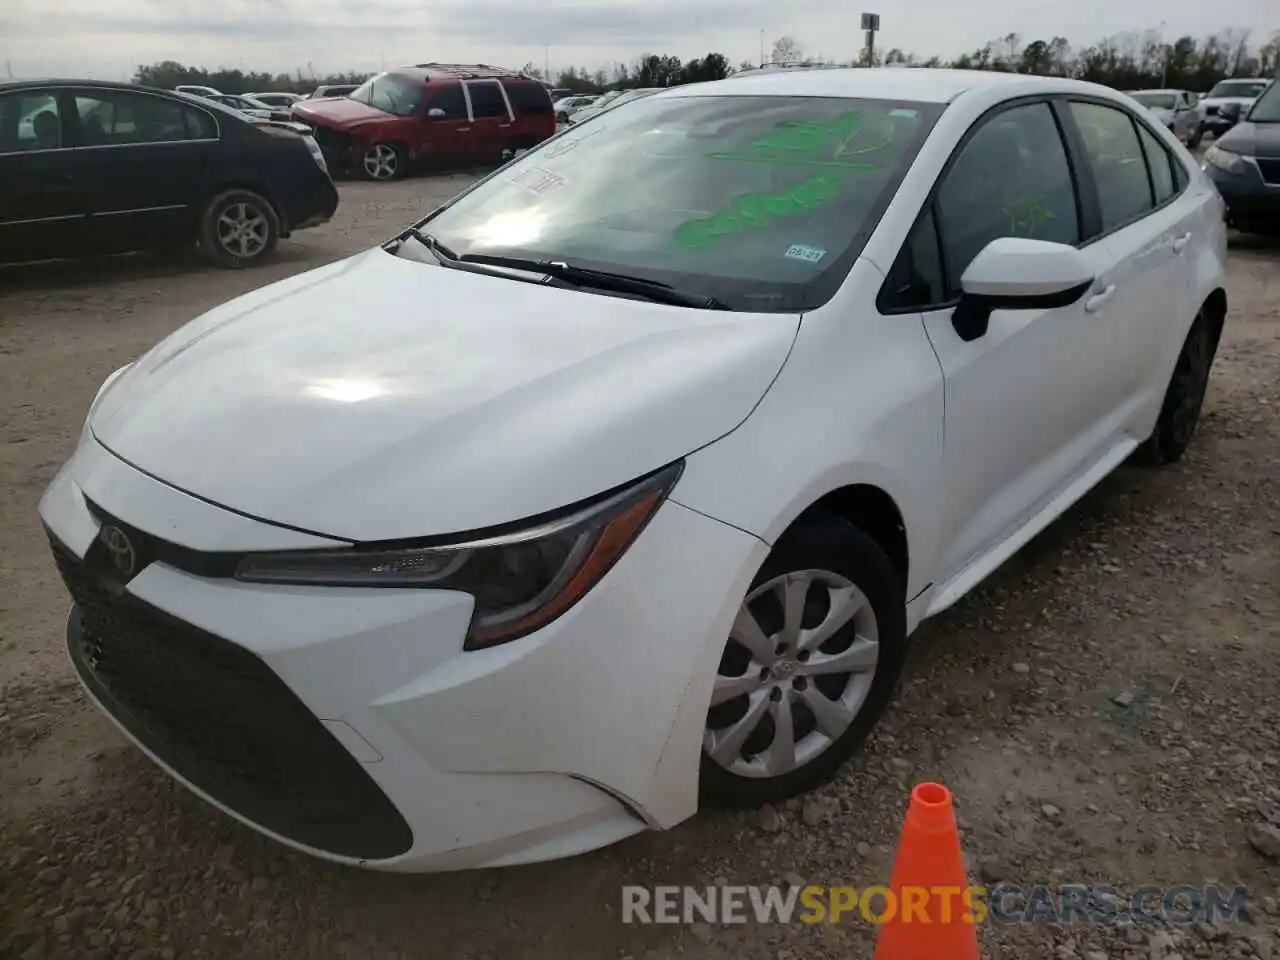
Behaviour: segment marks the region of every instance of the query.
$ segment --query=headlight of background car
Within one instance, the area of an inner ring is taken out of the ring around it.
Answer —
[[[476,650],[508,642],[543,627],[572,607],[603,577],[644,528],[679,477],[684,464],[676,463],[620,490],[605,495],[554,519],[523,524],[518,529],[456,543],[390,547],[378,545],[337,550],[245,554],[234,573],[240,581],[277,584],[444,589],[469,593],[476,601],[464,649]]]
[[[1206,162],[1228,173],[1241,173],[1245,171],[1246,166],[1241,156],[1230,151],[1221,148],[1216,144],[1209,147],[1205,155]]]

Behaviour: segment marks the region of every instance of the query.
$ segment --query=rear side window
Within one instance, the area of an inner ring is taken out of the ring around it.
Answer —
[[[958,295],[963,272],[986,244],[1000,237],[1022,237],[1073,245],[1081,241],[1075,190],[1067,155],[1053,112],[1047,103],[1034,103],[1007,109],[986,120],[966,144],[937,192],[936,205],[948,296]]]
[[[58,101],[54,94],[46,92],[22,92],[0,96],[0,153],[10,153],[56,149],[63,146],[62,123]]]
[[[461,86],[457,84],[452,84],[434,89],[428,99],[426,106],[429,115],[431,110],[442,110],[446,116],[431,118],[439,120],[464,120],[468,119],[466,104]]]
[[[1122,110],[1093,103],[1071,102],[1070,110],[1084,141],[1086,159],[1092,170],[1098,193],[1103,233],[1110,232],[1142,216],[1153,208],[1154,201],[1145,160],[1135,125],[1130,116]]]
[[[188,133],[185,107],[174,100],[122,91],[103,91],[78,95],[75,100],[80,122],[82,143],[86,146],[118,145],[182,141],[197,136],[196,132]]]
[[[508,118],[508,108],[499,84],[495,81],[467,83],[467,87],[471,102],[473,119],[498,118]]]
[[[554,110],[549,94],[541,84],[531,82],[507,81],[503,83],[513,111],[517,117],[524,115],[552,115]]]
[[[1173,158],[1169,152],[1149,130],[1139,124],[1139,134],[1150,171],[1156,204],[1162,204],[1173,197],[1176,193],[1173,170]]]

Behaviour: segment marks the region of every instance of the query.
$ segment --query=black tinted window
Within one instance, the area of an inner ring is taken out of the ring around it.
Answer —
[[[964,147],[937,193],[938,226],[942,237],[948,294],[958,293],[963,272],[982,249],[995,238],[1016,236],[1075,245],[1081,240],[1075,192],[1065,148],[1050,106],[1042,102],[1007,109],[986,120]]]
[[[552,115],[553,108],[549,93],[540,83],[528,81],[507,81],[503,83],[513,111],[517,115]]]
[[[86,146],[168,142],[185,140],[197,135],[188,133],[184,107],[174,100],[127,92],[97,91],[92,94],[80,94],[75,100],[80,122],[82,143]]]
[[[501,117],[505,119],[508,115],[507,106],[500,87],[496,81],[472,83],[467,85],[471,100],[473,117],[477,119]]]
[[[940,303],[946,300],[945,283],[940,255],[939,241],[935,219],[931,210],[924,214],[911,232],[886,280],[877,306],[883,311],[924,307],[928,305]]]
[[[1072,102],[1069,108],[1084,140],[1086,158],[1092,170],[1098,193],[1103,232],[1108,232],[1142,215],[1153,207],[1154,203],[1146,165],[1134,123],[1128,114],[1119,109],[1090,103]]]
[[[459,120],[467,120],[466,102],[460,85],[455,84],[442,87],[433,92],[427,104],[428,112],[437,109],[444,111],[445,117],[436,119]]]
[[[57,98],[52,92],[33,92],[10,93],[0,97],[0,153],[8,153],[55,149],[63,146],[62,122]]]
[[[1139,130],[1143,148],[1150,171],[1156,204],[1162,204],[1176,194],[1172,164],[1172,158],[1169,152],[1152,133],[1140,125]]]

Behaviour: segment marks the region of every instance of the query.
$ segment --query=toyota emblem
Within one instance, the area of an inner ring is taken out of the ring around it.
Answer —
[[[101,528],[99,538],[108,554],[112,564],[121,576],[128,578],[135,573],[137,564],[137,555],[133,544],[123,530],[113,525],[106,525]]]

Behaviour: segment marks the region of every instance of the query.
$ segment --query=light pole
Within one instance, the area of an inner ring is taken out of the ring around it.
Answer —
[[[760,30],[760,55],[759,64],[761,68],[763,67],[765,62],[764,57],[764,47],[765,39],[764,41],[765,32],[762,27]]]
[[[544,80],[551,82],[550,78],[549,61],[549,44],[544,44]]]

